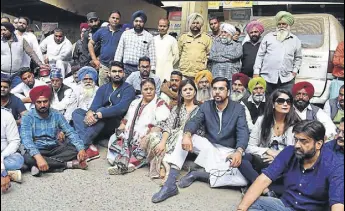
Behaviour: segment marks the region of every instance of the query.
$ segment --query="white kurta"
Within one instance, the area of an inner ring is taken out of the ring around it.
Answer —
[[[29,94],[31,90],[27,85],[22,82],[19,84],[11,90],[12,95],[13,94],[22,100],[24,98],[29,97]],[[38,86],[47,85],[47,84],[42,81],[35,79],[35,83],[33,87],[34,88]],[[27,110],[30,110],[34,105],[30,103],[25,103],[25,108],[26,106]]]
[[[154,38],[156,50],[157,63],[156,68],[156,75],[163,81],[165,80],[170,81],[170,77],[171,73],[174,69],[174,65],[179,61],[179,53],[177,40],[173,37],[169,35],[165,35],[163,38],[159,35],[158,35],[154,37]]]
[[[39,45],[36,36],[32,33],[28,32],[24,32],[22,37],[26,40],[38,57],[42,63],[44,63],[44,59]],[[25,52],[22,63],[22,67],[30,67],[31,58]],[[19,36],[17,31],[16,30],[16,35]]]

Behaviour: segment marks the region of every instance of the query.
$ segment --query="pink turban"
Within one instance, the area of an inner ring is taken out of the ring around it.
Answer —
[[[249,23],[248,24],[246,28],[247,33],[249,34],[253,29],[253,28],[257,28],[260,31],[261,35],[264,31],[264,27],[262,23],[256,20],[254,20]]]
[[[50,87],[46,85],[41,85],[43,86],[38,86],[32,89],[29,94],[30,98],[34,104],[38,99],[38,98],[42,96],[43,97],[50,99],[51,95],[52,95],[52,91]]]

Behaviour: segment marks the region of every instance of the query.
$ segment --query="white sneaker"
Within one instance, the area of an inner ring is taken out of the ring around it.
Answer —
[[[15,170],[13,171],[8,171],[8,175],[9,175],[11,181],[19,183],[22,183],[22,174],[20,170]]]

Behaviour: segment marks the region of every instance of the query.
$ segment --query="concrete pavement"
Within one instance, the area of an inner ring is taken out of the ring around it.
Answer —
[[[131,174],[123,176],[111,176],[107,174],[107,169],[108,165],[105,158],[106,152],[104,148],[101,151],[101,158],[93,161],[89,163],[89,168],[87,171],[77,170],[67,170],[62,173],[46,174],[40,178],[33,177],[28,173],[24,174],[22,184],[18,184],[12,183],[12,189],[7,193],[1,195],[1,210],[8,211],[51,211],[80,211],[84,210],[93,211],[109,210],[122,211],[128,210],[135,211],[175,211],[179,210],[188,211],[206,211],[210,210],[225,211],[232,211],[236,210],[236,206],[240,201],[241,195],[239,190],[223,189],[210,189],[207,184],[197,182],[189,188],[181,190],[179,195],[164,202],[159,204],[155,204],[151,203],[151,198],[153,194],[159,190],[159,181],[151,181],[149,177],[147,168],[141,169]]]

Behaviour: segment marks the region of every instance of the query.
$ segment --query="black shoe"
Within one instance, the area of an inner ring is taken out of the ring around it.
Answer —
[[[179,183],[178,184],[179,188],[186,188],[192,185],[197,179],[196,175],[195,177],[193,173],[194,172],[191,172],[187,174],[187,175],[180,179]]]
[[[176,195],[178,195],[179,192],[177,187],[174,183],[174,185],[164,185],[159,192],[155,194],[152,198],[152,202],[155,203],[159,203],[164,201]]]

